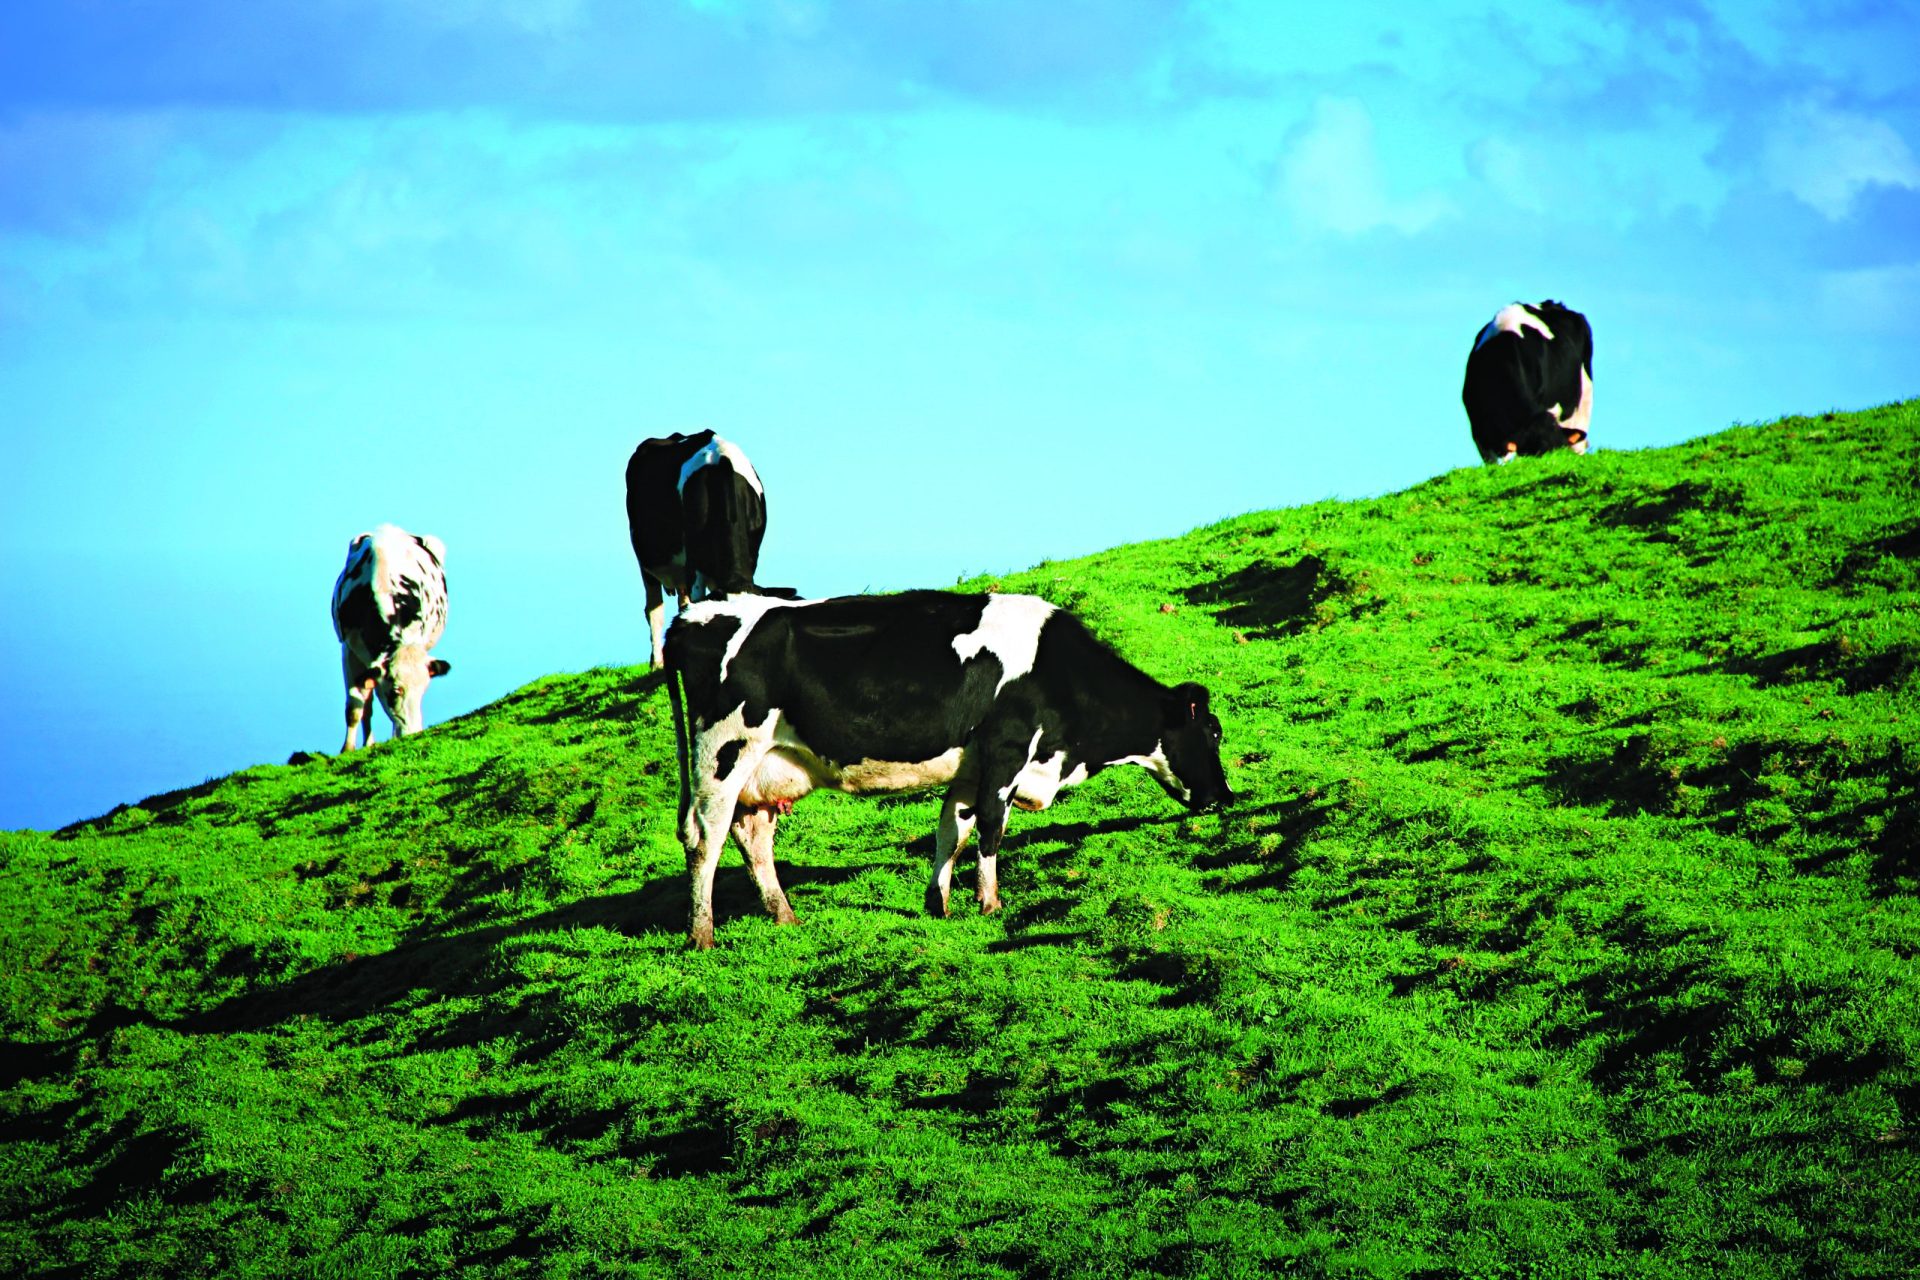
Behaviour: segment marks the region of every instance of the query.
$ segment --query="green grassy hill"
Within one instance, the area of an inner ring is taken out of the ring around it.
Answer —
[[[1723,432],[1675,448],[1459,470],[1392,497],[1246,515],[1178,537],[998,578],[1068,605],[1152,674],[1212,686],[1238,806],[1187,818],[1138,770],[1111,769],[1040,815],[1014,815],[998,916],[927,920],[920,906],[936,800],[811,797],[781,829],[781,865],[801,926],[774,928],[734,853],[720,872],[718,949],[689,954],[667,698],[640,667],[549,678],[416,738],[347,757],[252,769],[57,832],[1,835],[0,1262],[20,1275],[837,1275],[1893,1276],[1920,1273],[1920,402]]]

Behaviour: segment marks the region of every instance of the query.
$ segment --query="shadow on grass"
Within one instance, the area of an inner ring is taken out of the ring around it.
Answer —
[[[1359,602],[1367,588],[1351,580],[1317,555],[1308,554],[1286,567],[1258,561],[1214,580],[1179,589],[1189,605],[1223,605],[1213,613],[1217,623],[1240,630],[1250,639],[1269,639],[1296,635],[1332,619],[1329,606],[1342,599],[1356,600],[1351,611],[1357,614],[1379,610],[1381,601]]]
[[[1769,842],[1793,830],[1817,838],[1817,847],[1798,853],[1795,864],[1804,872],[1820,873],[1848,865],[1863,851],[1872,855],[1866,872],[1874,896],[1920,891],[1920,789],[1903,745],[1897,744],[1875,755],[1854,755],[1838,740],[1763,739],[1720,745],[1704,759],[1692,743],[1664,740],[1652,732],[1634,732],[1616,740],[1606,756],[1567,753],[1544,761],[1540,783],[1560,804],[1604,808],[1609,817],[1668,816],[1700,821],[1720,833]]]
[[[1920,523],[1859,545],[1846,555],[1833,576],[1830,585],[1844,588],[1853,586],[1883,560],[1889,558],[1909,565],[1920,561]]]
[[[585,719],[598,720],[633,720],[645,701],[664,687],[664,673],[650,672],[625,681],[612,690],[579,690],[577,680],[561,690],[545,689],[524,696],[526,704],[549,703],[539,711],[517,709],[521,699],[509,698],[493,705],[493,709],[504,711],[523,723],[533,725],[553,725]]]
[[[664,673],[647,672],[610,685],[593,680],[589,675],[549,678],[537,687],[519,690],[444,722],[439,728],[454,737],[471,738],[491,733],[503,720],[518,724],[549,726],[577,720],[621,720],[634,718],[644,701],[664,686]]]
[[[1236,811],[1248,836],[1220,849],[1191,858],[1191,865],[1201,870],[1224,873],[1208,881],[1208,888],[1218,891],[1249,892],[1286,889],[1300,866],[1299,849],[1307,836],[1325,823],[1337,807],[1337,799],[1316,790],[1290,800],[1269,803],[1248,811]]]
[[[444,920],[431,931],[410,936],[390,950],[365,957],[349,955],[280,984],[239,995],[165,1025],[200,1034],[265,1030],[302,1016],[351,1023],[428,990],[440,999],[491,995],[525,981],[491,962],[502,944],[514,938],[598,927],[633,938],[659,934],[682,935],[687,924],[688,890],[684,874],[656,876],[634,891],[591,896],[521,919],[461,929],[457,919]],[[715,912],[720,921],[765,915],[746,868],[723,865],[715,883]],[[842,883],[879,868],[882,864],[815,866],[784,864],[780,875],[789,891],[812,884]],[[469,889],[475,897],[516,887],[523,866],[489,874]],[[490,1037],[484,1027],[465,1027],[437,1038],[442,1045],[470,1044]],[[470,903],[464,910],[470,917],[481,909]],[[137,1020],[160,1023],[141,1014]]]
[[[1895,690],[1910,684],[1920,669],[1920,645],[1898,644],[1875,650],[1860,649],[1845,637],[1835,637],[1753,656],[1734,656],[1686,669],[1679,674],[1696,675],[1722,674],[1749,677],[1762,689],[1802,683],[1838,684],[1841,692],[1851,697],[1877,690]]]
[[[187,1150],[189,1135],[173,1126],[142,1131],[143,1118],[133,1114],[114,1122],[80,1154],[74,1163],[84,1168],[99,1163],[88,1182],[65,1199],[55,1220],[76,1220],[96,1217],[125,1204],[129,1198],[160,1189],[165,1202],[176,1206],[209,1202],[218,1192],[218,1179],[210,1176],[171,1182],[165,1176]]]
[[[148,796],[132,804],[121,804],[96,817],[75,821],[53,832],[55,840],[71,840],[83,835],[110,837],[135,833],[154,827],[173,827],[196,821],[215,823],[234,814],[234,806],[225,804],[208,807],[189,814],[184,811],[191,803],[205,799],[224,786],[244,787],[248,780],[222,776],[201,783]],[[369,790],[349,789],[338,792],[315,796],[289,807],[299,812],[314,812],[343,803],[357,803],[372,794]],[[118,816],[137,810],[152,815],[148,821],[116,830],[113,823]],[[262,817],[250,805],[241,821],[250,826]]]
[[[1596,516],[1596,523],[1606,527],[1646,531],[1648,541],[1672,543],[1678,540],[1668,529],[1681,515],[1697,511],[1736,518],[1745,510],[1744,498],[1739,489],[1700,481],[1682,481],[1644,499],[1616,502],[1603,507]]]

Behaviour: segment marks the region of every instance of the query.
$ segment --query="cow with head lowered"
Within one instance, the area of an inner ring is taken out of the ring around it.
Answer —
[[[417,732],[424,727],[423,697],[432,679],[450,671],[450,663],[427,655],[443,634],[447,618],[447,588],[444,570],[445,548],[440,539],[429,535],[415,535],[389,523],[353,538],[332,596],[332,617],[341,652],[346,689],[346,735],[343,752],[372,741],[372,703],[376,692],[398,735]]]
[[[1122,762],[1142,766],[1176,799],[1197,812],[1233,801],[1220,759],[1221,728],[1201,684],[1161,685],[1092,636],[1075,616],[1033,596],[913,592],[789,603],[751,596],[694,605],[677,617],[666,638],[666,660],[681,766],[680,826],[691,880],[690,944],[701,949],[713,944],[712,886],[721,851],[730,834],[744,854],[764,905],[778,923],[795,920],[773,865],[773,841],[778,818],[815,788],[866,793],[945,787],[925,901],[930,914],[946,916],[955,857],[971,835],[978,836],[978,903],[983,913],[998,910],[997,859],[1010,808],[1044,810],[1062,788]]]
[[[651,664],[657,669],[663,664],[664,593],[673,593],[682,612],[693,602],[764,591],[753,582],[767,521],[765,490],[752,464],[740,447],[710,431],[644,440],[635,450],[626,468],[626,507],[632,546],[642,574],[651,640]],[[772,591],[791,599],[792,592]]]
[[[1593,398],[1591,330],[1585,317],[1555,301],[1533,304],[1514,303],[1500,310],[1478,333],[1467,363],[1462,395],[1475,444],[1485,462],[1503,464],[1518,456],[1544,455],[1564,448],[1580,454],[1587,451]]]

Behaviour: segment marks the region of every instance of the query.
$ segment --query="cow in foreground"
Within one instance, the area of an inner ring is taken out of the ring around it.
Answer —
[[[376,691],[397,735],[417,732],[424,727],[423,698],[431,679],[449,672],[450,663],[427,656],[444,631],[447,615],[444,544],[436,537],[411,534],[395,525],[384,524],[353,539],[332,596],[332,618],[341,649],[346,691],[346,736],[342,751],[353,750],[357,739],[372,742],[372,702]]]
[[[1569,447],[1576,453],[1586,452],[1593,398],[1591,330],[1585,317],[1555,301],[1533,304],[1514,303],[1502,309],[1478,334],[1468,359],[1462,395],[1476,446],[1485,462],[1503,464],[1518,456],[1542,455]]]
[[[626,469],[626,505],[631,541],[643,578],[654,669],[663,663],[664,593],[673,593],[682,612],[693,602],[762,590],[753,583],[767,518],[764,488],[749,459],[738,446],[710,431],[644,440],[635,450]]]
[[[722,848],[730,833],[745,857],[766,908],[779,924],[795,921],[772,861],[777,818],[817,787],[859,794],[945,786],[925,903],[931,915],[946,916],[954,861],[971,834],[978,833],[978,904],[984,913],[999,909],[996,861],[1010,808],[1044,810],[1062,788],[1122,762],[1142,766],[1175,798],[1196,812],[1233,801],[1220,759],[1221,728],[1201,684],[1161,685],[1093,637],[1076,617],[1034,596],[919,592],[786,603],[758,596],[697,604],[678,616],[665,640],[681,770],[680,822],[692,889],[690,944],[701,949],[713,944],[712,886]]]

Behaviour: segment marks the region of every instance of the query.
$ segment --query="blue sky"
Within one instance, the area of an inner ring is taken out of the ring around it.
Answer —
[[[1920,395],[1920,11],[1905,5],[1734,2],[1407,6],[1408,18],[1165,0],[715,0],[678,4],[606,0],[78,0],[0,9],[0,452],[11,480],[0,516],[1,827],[56,825],[236,768],[339,745],[341,688],[325,602],[351,536],[386,519],[446,540],[453,601],[429,722],[460,714],[544,673],[643,660],[647,642],[619,493],[625,457],[643,436],[711,426],[744,445],[769,485],[772,519],[761,576],[815,594],[936,584],[1179,531],[1248,510],[1390,491],[1475,461],[1457,391],[1473,334],[1506,301],[1557,297],[1588,313],[1596,334],[1595,447],[1646,448],[1749,421]]]

